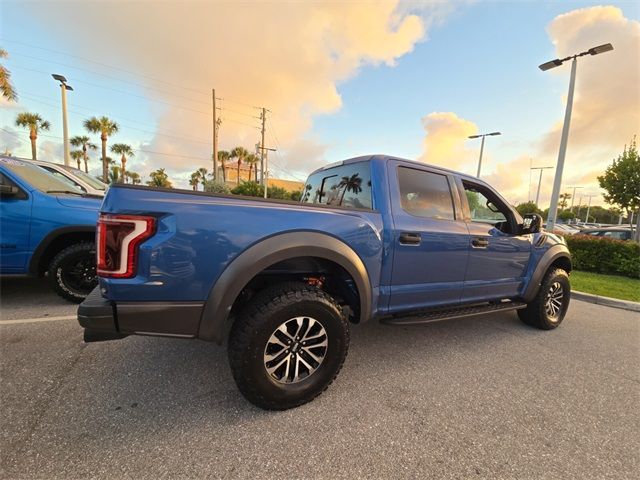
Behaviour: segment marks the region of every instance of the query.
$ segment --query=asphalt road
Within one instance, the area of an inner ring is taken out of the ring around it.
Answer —
[[[353,328],[350,355],[337,381],[314,402],[287,412],[265,412],[251,406],[238,394],[230,374],[224,349],[205,342],[137,337],[85,345],[75,319],[30,323],[7,323],[13,320],[70,315],[76,308],[54,298],[42,283],[12,280],[1,285],[1,423],[0,428],[1,478],[349,478],[637,478],[640,466],[640,314],[574,301],[562,327],[550,333],[523,326],[513,313],[468,318],[414,327],[395,327],[373,324]]]

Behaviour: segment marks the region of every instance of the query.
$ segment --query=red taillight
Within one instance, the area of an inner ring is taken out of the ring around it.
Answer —
[[[113,215],[101,214],[98,221],[97,232],[97,272],[100,277],[121,278],[129,278],[136,275],[138,248],[139,244],[153,235],[155,231],[155,217],[128,215]]]

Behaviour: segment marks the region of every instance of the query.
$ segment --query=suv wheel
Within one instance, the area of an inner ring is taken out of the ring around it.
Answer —
[[[299,406],[312,400],[326,389],[336,377],[344,362],[349,346],[349,325],[335,301],[323,291],[305,284],[292,282],[279,285],[258,293],[240,316],[234,321],[229,340],[228,355],[233,376],[240,391],[249,401],[260,408],[272,410],[283,410]]]
[[[525,309],[518,310],[519,318],[525,323],[540,329],[549,330],[558,327],[563,320],[569,306],[571,289],[569,279],[567,272],[561,269],[553,269],[547,273],[535,298]]]
[[[63,298],[72,302],[79,303],[94,289],[97,284],[95,252],[95,245],[91,242],[80,242],[67,247],[59,252],[52,260],[49,265],[48,272],[48,277],[54,291]]]

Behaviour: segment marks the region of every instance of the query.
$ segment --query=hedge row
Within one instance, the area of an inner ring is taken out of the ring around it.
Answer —
[[[578,270],[607,274],[614,274],[627,276],[633,278],[640,278],[640,244],[632,241],[625,241],[582,235],[575,235],[571,236],[565,236],[572,258],[573,267]]]

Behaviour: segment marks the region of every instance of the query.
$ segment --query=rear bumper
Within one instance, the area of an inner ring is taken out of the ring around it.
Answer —
[[[84,328],[84,338],[85,342],[89,342],[118,339],[126,337],[128,335],[118,332],[115,311],[115,305],[110,301],[102,297],[100,293],[99,287],[96,287],[79,306],[77,315],[79,324]]]
[[[97,286],[80,305],[78,309],[78,322],[85,330],[85,341],[95,341],[122,338],[131,334],[164,336],[184,338],[193,338],[197,335],[203,308],[203,302],[125,302],[117,303],[103,298]]]

